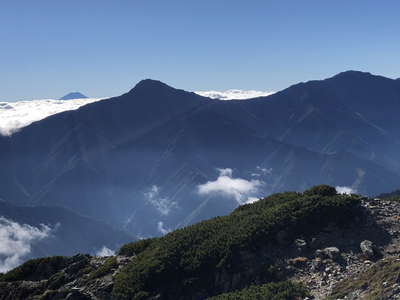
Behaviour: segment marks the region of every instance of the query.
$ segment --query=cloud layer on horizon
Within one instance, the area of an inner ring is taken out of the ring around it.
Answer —
[[[16,132],[22,128],[29,125],[34,122],[41,120],[49,116],[65,111],[78,109],[81,106],[104,99],[105,98],[83,98],[85,99],[61,100],[46,99],[26,101],[8,102],[0,102],[0,135],[9,136]]]
[[[64,100],[44,99],[10,102],[0,102],[0,135],[9,136],[36,121],[42,120],[47,117],[64,111],[75,110],[84,105],[106,99],[104,98],[84,98],[82,99]],[[272,91],[263,91],[247,90],[232,89],[224,91],[196,91],[197,94],[214,99],[225,100],[241,100],[265,96],[273,94],[275,93]]]
[[[195,91],[196,94],[214,99],[225,100],[244,100],[258,97],[262,97],[271,95],[275,93],[276,92],[270,91],[265,91],[247,90],[229,89],[231,90],[221,91]]]

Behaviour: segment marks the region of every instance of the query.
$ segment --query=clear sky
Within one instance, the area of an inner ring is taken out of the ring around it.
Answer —
[[[337,0],[333,1],[317,0],[246,0],[70,0],[66,1],[44,0],[0,0],[0,100],[9,100],[60,97],[69,91],[79,91],[93,97],[118,95],[129,90],[140,80],[146,78],[158,79],[176,87],[189,90],[222,90],[232,88],[266,90],[279,90],[297,82],[328,77],[342,71],[352,69],[361,70],[390,77],[400,77],[400,0]]]

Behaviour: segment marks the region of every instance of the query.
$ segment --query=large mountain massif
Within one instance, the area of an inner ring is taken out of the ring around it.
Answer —
[[[314,185],[323,183],[335,186],[345,186],[362,194],[373,195],[398,188],[400,179],[400,123],[397,118],[400,107],[400,81],[361,72],[348,71],[325,80],[300,83],[270,96],[243,101],[219,101],[174,88],[155,80],[143,80],[126,94],[84,106],[77,110],[60,113],[34,123],[9,137],[0,137],[0,198],[18,205],[41,206],[59,206],[128,231],[137,237],[153,236],[213,216],[225,214],[250,199],[288,190],[302,191]]]

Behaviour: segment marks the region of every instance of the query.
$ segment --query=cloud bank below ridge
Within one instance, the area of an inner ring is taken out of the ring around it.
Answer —
[[[66,100],[44,99],[26,101],[6,102],[0,102],[0,135],[9,136],[34,122],[64,111],[75,110],[84,105],[106,99],[104,98],[84,98],[80,99]],[[243,90],[235,89],[230,90],[222,91],[195,91],[199,95],[215,99],[224,100],[242,100],[270,95],[275,92],[269,91]]]
[[[51,231],[51,228],[45,225],[41,225],[40,227],[36,227],[25,224],[20,224],[11,220],[1,217],[0,218],[0,273],[6,272],[22,263],[25,258],[31,253],[31,248],[33,244],[48,237]]]
[[[247,90],[229,89],[231,90],[221,91],[195,91],[196,94],[206,97],[222,100],[244,100],[258,97],[262,97],[271,95],[275,93],[276,92],[270,91],[265,91]]]
[[[49,116],[65,111],[78,109],[81,106],[104,99],[105,98],[82,98],[84,99],[62,100],[57,100],[49,99],[25,101],[9,102],[0,102],[0,135],[8,136],[18,131],[22,128],[29,125],[34,122],[41,120]]]
[[[254,179],[248,180],[241,178],[235,178],[232,176],[233,170],[229,168],[223,169],[218,169],[219,174],[218,178],[214,181],[209,181],[203,184],[197,186],[199,195],[219,195],[234,199],[240,205],[247,203],[251,203],[256,201],[260,198],[258,196],[260,189],[264,183],[263,181]]]

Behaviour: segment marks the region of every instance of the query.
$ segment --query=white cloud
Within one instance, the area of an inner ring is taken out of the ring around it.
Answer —
[[[171,211],[173,209],[177,207],[178,207],[177,203],[174,201],[169,200],[167,197],[161,197],[160,194],[160,189],[157,185],[153,185],[148,191],[144,193],[145,199],[146,197],[147,202],[154,206],[162,215],[168,215]]]
[[[245,200],[245,204],[250,204],[255,202],[259,200],[261,198],[255,197],[248,197],[246,201]]]
[[[355,194],[358,192],[350,187],[342,186],[337,186],[336,189],[337,193],[342,194]]]
[[[260,97],[268,96],[273,94],[276,92],[270,91],[263,91],[247,90],[229,89],[231,90],[221,91],[196,91],[195,93],[202,96],[221,100],[242,100]]]
[[[31,247],[34,243],[44,239],[49,236],[51,229],[47,226],[42,224],[40,227],[35,227],[25,224],[20,224],[7,219],[3,217],[0,217],[0,272],[5,272],[16,267],[23,262],[23,260],[31,251]]]
[[[172,230],[164,227],[164,223],[161,221],[159,221],[157,225],[158,231],[164,235],[170,232]]]
[[[217,171],[219,172],[220,176],[223,176],[232,177],[233,171],[231,168],[218,168]]]
[[[235,199],[239,204],[243,204],[248,202],[253,202],[257,199],[256,196],[260,192],[259,188],[265,183],[261,181],[253,179],[252,180],[248,180],[240,178],[233,178],[232,176],[233,170],[228,168],[226,169],[218,169],[219,173],[219,177],[214,181],[210,181],[204,184],[198,185],[198,193],[201,195],[209,195],[216,194]]]
[[[9,102],[0,102],[0,135],[11,135],[24,127],[29,125],[34,122],[45,118],[54,114],[69,110],[74,110],[84,105],[104,99],[105,98],[83,98],[85,99],[62,100],[57,100],[49,99],[25,101]]]
[[[268,168],[267,170],[267,168],[263,168],[259,166],[258,166],[255,168],[259,171],[260,171],[264,174],[271,174],[272,172],[272,168]]]
[[[108,248],[109,247],[103,246],[101,249],[96,252],[95,256],[104,257],[108,256],[112,256],[115,255],[115,251]]]
[[[258,177],[267,175],[271,175],[272,173],[272,168],[265,168],[258,166],[256,166],[256,170],[252,173],[251,174],[252,177]]]

